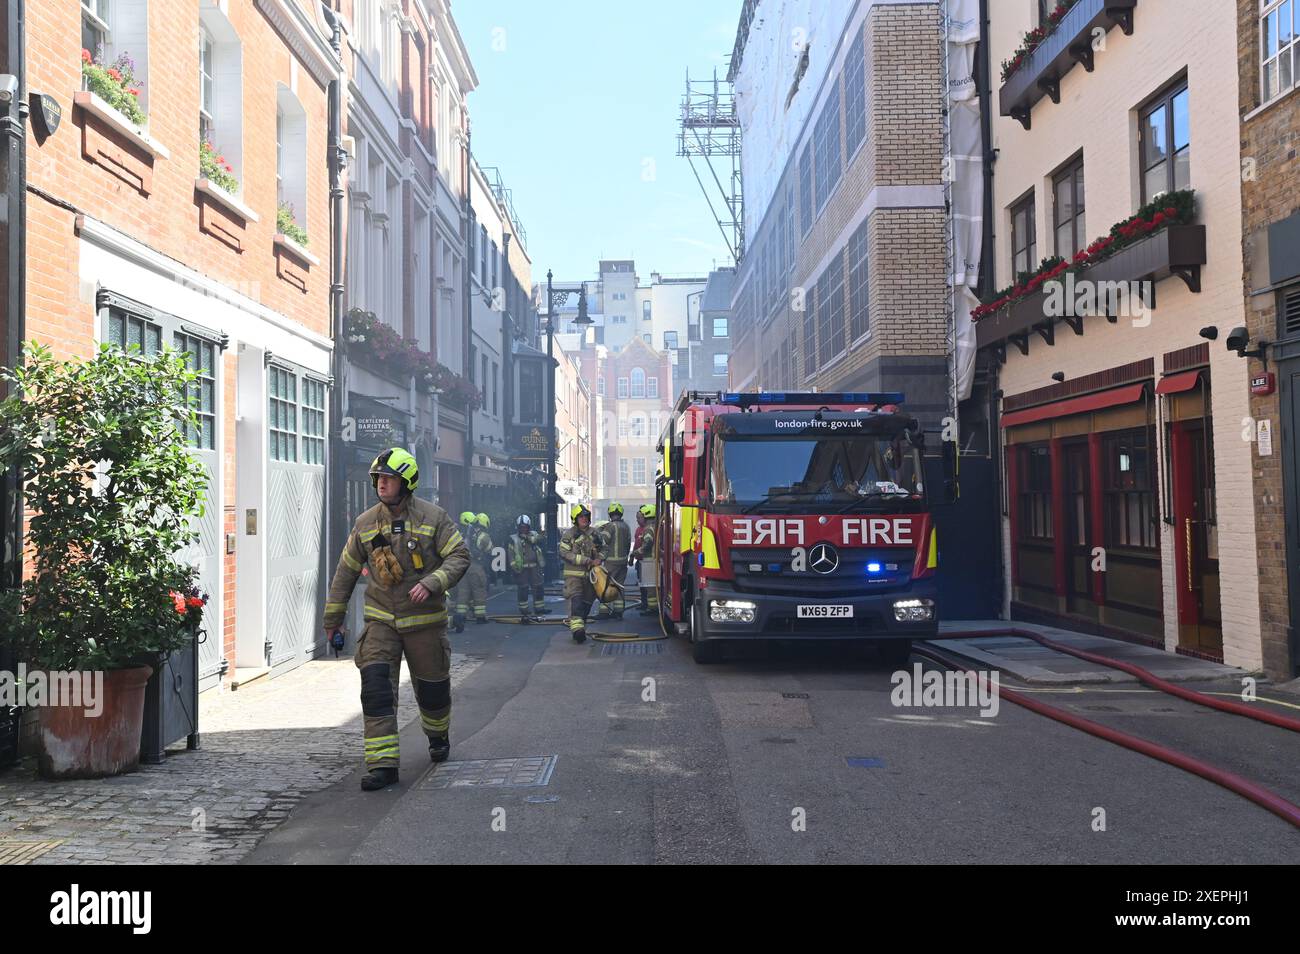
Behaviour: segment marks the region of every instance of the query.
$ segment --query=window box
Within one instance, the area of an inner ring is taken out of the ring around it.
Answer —
[[[1078,0],[1056,27],[1023,61],[1002,86],[999,95],[1001,115],[1016,118],[1027,131],[1031,126],[1030,114],[1034,105],[1047,95],[1055,104],[1060,102],[1059,81],[1078,62],[1090,73],[1093,69],[1092,31],[1100,25],[1108,30],[1118,24],[1127,36],[1133,32],[1133,13],[1138,0]]]
[[[282,250],[304,264],[311,266],[320,266],[320,260],[305,248],[282,233],[277,233],[274,237],[274,244],[278,250]]]
[[[1106,282],[1151,281],[1155,283],[1174,275],[1180,276],[1193,292],[1200,292],[1200,267],[1206,263],[1206,233],[1204,224],[1170,225],[1078,273],[1074,281]],[[1046,291],[1040,290],[976,321],[977,346],[981,348],[995,345],[1001,347],[1010,339],[1024,354],[1028,354],[1029,335],[1035,331],[1049,344],[1054,344],[1054,327],[1057,320],[1045,316]],[[1077,335],[1083,333],[1083,318],[1067,317],[1058,320],[1069,322]],[[1107,319],[1113,322],[1118,320],[1112,316]]]
[[[206,178],[200,178],[195,180],[195,190],[232,213],[247,223],[255,223],[259,221],[259,216],[241,201]]]
[[[74,106],[95,117],[116,132],[121,134],[131,144],[143,150],[153,159],[170,159],[170,152],[143,128],[133,123],[94,92],[84,91],[74,92]]]

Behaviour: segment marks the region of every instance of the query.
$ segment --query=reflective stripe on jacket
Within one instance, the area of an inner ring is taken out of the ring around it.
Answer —
[[[564,577],[585,576],[594,556],[603,556],[602,538],[591,526],[582,531],[575,525],[565,531],[559,543],[559,555],[564,564]]]

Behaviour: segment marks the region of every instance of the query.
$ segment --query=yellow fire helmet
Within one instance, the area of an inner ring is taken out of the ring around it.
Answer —
[[[620,597],[622,593],[622,588],[616,580],[608,573],[603,565],[599,565],[592,568],[589,572],[589,579],[592,584],[597,599],[604,603],[608,603]]]
[[[646,518],[647,520],[654,519],[656,515],[656,510],[654,504],[647,504],[640,507],[638,511],[640,515]]]
[[[470,511],[464,511],[459,516],[460,523],[467,525],[475,523],[476,519],[476,515]]]
[[[608,514],[611,519],[618,519],[622,517],[624,513],[624,508],[622,504],[613,501],[608,508]]]
[[[591,515],[591,511],[583,504],[574,504],[570,510],[571,519],[575,524],[580,516],[586,515],[590,521]]]
[[[485,513],[478,513],[476,519],[478,524],[485,529],[490,528],[490,521],[489,516]]]
[[[414,456],[402,448],[394,447],[379,454],[373,461],[369,471],[373,484],[377,493],[378,479],[381,475],[397,476],[401,479],[406,493],[414,492],[418,484],[418,465]]]

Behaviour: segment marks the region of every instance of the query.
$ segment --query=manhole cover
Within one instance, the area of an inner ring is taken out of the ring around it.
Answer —
[[[784,699],[810,699],[809,693],[801,692],[786,692],[781,694]]]
[[[468,787],[489,787],[506,788],[544,786],[549,784],[557,756],[541,756],[485,760],[451,761],[439,765],[423,782],[420,787],[424,789],[448,789]]]
[[[61,844],[61,841],[21,841],[0,839],[0,865],[25,865],[42,856]]]
[[[664,646],[662,642],[623,642],[619,643],[607,643],[601,644],[600,656],[645,656],[662,654]]]

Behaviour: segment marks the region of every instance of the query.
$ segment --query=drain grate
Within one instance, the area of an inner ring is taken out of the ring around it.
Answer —
[[[607,643],[601,644],[600,656],[645,656],[662,654],[664,650],[664,642],[622,642],[618,643]]]
[[[422,783],[420,788],[438,790],[471,787],[513,788],[543,786],[548,785],[558,756],[547,756],[476,760],[441,763]]]
[[[60,845],[63,841],[23,841],[0,839],[0,865],[26,865]]]
[[[785,699],[801,699],[805,700],[810,698],[809,693],[803,692],[784,692],[781,696]]]

